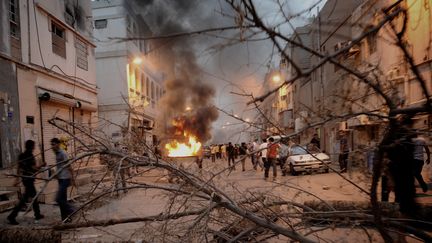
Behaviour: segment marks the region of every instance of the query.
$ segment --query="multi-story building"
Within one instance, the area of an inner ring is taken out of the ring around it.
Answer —
[[[158,115],[158,102],[164,93],[163,86],[164,74],[157,69],[158,51],[150,40],[139,40],[125,41],[129,38],[151,36],[152,32],[140,13],[137,11],[138,7],[134,5],[134,1],[115,0],[111,1],[92,1],[93,14],[95,27],[94,34],[97,46],[96,51],[96,56],[99,110],[100,122],[106,122],[102,128],[107,137],[119,142],[132,130],[142,135],[150,146],[154,139],[152,128]],[[113,41],[113,37],[120,38]]]
[[[293,93],[293,110],[294,126],[296,134],[298,134],[298,142],[301,142],[306,136],[306,139],[311,129],[307,129],[308,125],[312,123],[313,112],[315,104],[314,99],[318,90],[316,86],[317,82],[312,82],[311,76],[308,76],[297,79],[291,84]],[[302,47],[312,48],[313,38],[311,24],[306,24],[305,26],[297,27],[291,37],[292,40],[298,43],[301,43],[301,46],[297,46],[289,44],[285,51],[289,53],[291,58],[302,73],[311,68],[311,61],[312,55]],[[296,70],[291,66],[290,70],[291,72],[291,76],[294,77],[297,75]]]
[[[65,131],[49,124],[48,120],[57,117],[66,121],[90,127],[97,119],[95,115],[97,108],[97,94],[95,72],[94,45],[91,40],[92,28],[90,3],[85,1],[71,1],[39,0],[29,1],[12,0],[0,2],[1,23],[0,33],[1,37],[0,54],[2,74],[0,81],[0,95],[2,103],[1,133],[1,167],[7,168],[16,164],[17,155],[26,140],[31,139],[37,143],[37,158],[51,164],[55,163],[54,153],[50,149],[50,140],[54,137],[69,137]],[[67,152],[72,155],[76,153],[79,148],[71,139]],[[75,134],[75,130],[62,122],[62,128]],[[46,200],[43,194],[41,200]],[[8,183],[1,183],[4,187]]]
[[[318,126],[313,125],[331,116],[337,116],[346,113],[349,109],[344,106],[347,102],[343,102],[344,86],[347,77],[343,73],[339,72],[338,67],[330,63],[327,63],[316,69],[309,75],[295,80],[291,85],[293,104],[293,118],[295,121],[295,130],[294,134],[298,137],[297,142],[303,144],[309,142],[315,132],[321,137],[321,146],[327,153],[336,153],[338,148],[333,145],[337,144],[337,134],[340,129],[348,129],[342,126],[347,123],[341,119]],[[307,50],[305,48],[323,53],[324,55],[333,53],[340,44],[351,39],[351,12],[360,4],[360,0],[345,1],[342,3],[332,0],[328,0],[325,4],[316,17],[307,24],[296,28],[290,39],[301,45],[296,45],[288,44],[285,50],[301,72],[307,72],[321,62],[322,58],[318,57]],[[290,71],[291,78],[296,76],[296,69],[291,66]]]
[[[331,55],[352,44],[355,39],[362,38],[357,44],[336,56],[336,60],[344,65],[365,75],[372,80],[379,80],[383,92],[391,96],[394,103],[401,107],[417,106],[424,103],[426,99],[423,94],[422,88],[412,72],[400,47],[395,44],[395,36],[388,25],[378,31],[371,31],[383,18],[382,8],[392,5],[392,1],[353,0],[340,3],[334,0],[328,0],[310,24],[297,28],[291,39],[325,55]],[[293,106],[296,132],[300,132],[300,144],[308,143],[313,133],[318,133],[321,138],[321,148],[332,155],[337,155],[339,151],[338,131],[343,130],[348,131],[350,151],[360,151],[364,148],[372,145],[378,141],[385,127],[386,121],[366,114],[385,115],[388,110],[383,99],[370,87],[331,62],[327,62],[321,67],[314,70],[309,77],[296,80],[292,85],[294,95]],[[431,75],[430,64],[432,53],[427,33],[431,32],[429,19],[420,20],[421,14],[428,11],[428,4],[414,1],[401,2],[402,7],[408,7],[408,19],[404,42],[422,76],[426,82],[426,87],[430,93],[432,87],[430,80]],[[312,68],[321,63],[323,59],[306,51],[302,47],[289,45],[286,51],[302,71]],[[428,115],[416,117],[416,128],[430,129],[430,119]],[[327,121],[310,129],[302,129],[323,121]],[[397,28],[401,28],[400,15],[398,20],[394,22]]]
[[[266,99],[264,101],[260,107],[261,110],[260,115],[257,119],[259,124],[262,124],[261,129],[261,138],[265,138],[272,135],[279,134],[289,134],[294,132],[293,103],[293,96],[292,85],[283,85],[278,91],[272,94]],[[283,82],[289,78],[289,69],[282,58],[279,68],[272,69],[266,74],[262,88],[261,93],[264,94],[278,87]]]
[[[0,6],[1,21],[0,28],[0,89],[0,168],[6,168],[13,165],[17,157],[21,147],[20,130],[20,120],[19,105],[18,88],[16,68],[18,63],[22,61],[21,46],[20,24],[19,6],[17,1],[1,1]]]
[[[389,27],[369,34],[346,55],[351,61],[353,66],[361,72],[368,73],[370,78],[379,77],[384,93],[389,94],[395,104],[402,108],[424,104],[425,98],[420,84],[414,75],[401,48],[396,43],[395,35]],[[408,19],[406,31],[403,41],[412,56],[415,65],[419,70],[426,83],[427,90],[431,92],[431,73],[430,64],[432,52],[429,47],[429,37],[425,33],[431,32],[430,19],[419,20],[422,12],[428,11],[428,4],[412,1],[401,2],[401,6],[407,8]],[[364,1],[353,13],[352,21],[353,31],[353,38],[360,37],[383,20],[381,10],[391,5],[393,1]],[[375,117],[361,115],[347,121],[348,127],[353,128],[353,135],[356,145],[366,145],[371,141],[377,141],[383,127],[381,123],[372,119]],[[353,105],[353,111],[358,112],[369,110],[375,110],[379,113],[386,112],[386,106],[383,100],[376,93],[366,89],[366,85],[357,85],[357,95],[352,94],[353,99],[360,100],[362,105]],[[429,115],[417,116],[415,126],[419,129],[430,130]],[[400,28],[402,21],[394,21],[396,28]]]

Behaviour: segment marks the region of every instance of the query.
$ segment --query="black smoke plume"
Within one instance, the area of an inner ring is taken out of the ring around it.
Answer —
[[[193,37],[187,37],[164,39],[157,40],[153,48],[159,53],[161,60],[159,61],[160,67],[166,71],[166,77],[164,86],[165,93],[160,102],[161,106],[161,115],[158,122],[162,125],[162,131],[165,132],[167,137],[174,136],[176,130],[182,129],[188,133],[197,136],[199,141],[205,142],[211,139],[211,126],[218,116],[218,111],[213,105],[213,101],[215,94],[215,88],[210,84],[202,79],[203,74],[197,62],[194,46],[194,41]],[[188,0],[170,1],[166,0],[152,1],[144,1],[136,0],[137,4],[145,10],[142,16],[149,25],[156,36],[177,33],[187,32],[189,28],[188,20],[187,16],[196,11],[196,1],[192,0]],[[173,120],[177,121],[173,127]]]

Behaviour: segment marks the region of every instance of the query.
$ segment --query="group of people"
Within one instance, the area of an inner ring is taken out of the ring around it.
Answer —
[[[37,198],[33,198],[38,194],[35,187],[35,180],[38,174],[46,170],[42,168],[46,167],[46,163],[42,163],[38,164],[34,155],[33,152],[35,148],[35,143],[32,139],[25,142],[25,151],[20,154],[18,158],[18,169],[17,174],[21,179],[22,183],[24,186],[24,193],[19,202],[8,216],[7,219],[10,224],[15,225],[19,224],[16,219],[18,213],[26,204],[32,198],[32,205],[35,219],[38,220],[45,218],[41,212]],[[56,201],[59,206],[62,220],[63,221],[69,218],[67,217],[74,212],[73,207],[67,202],[67,189],[73,182],[73,177],[72,168],[69,162],[68,156],[63,147],[64,147],[59,138],[54,138],[50,140],[56,161],[56,175],[58,183],[58,190],[56,196]]]
[[[257,170],[259,166],[263,172],[264,170],[264,177],[268,179],[270,168],[273,168],[273,177],[277,178],[277,167],[278,161],[283,174],[281,175],[286,176],[284,167],[288,156],[288,140],[286,139],[276,142],[271,136],[267,139],[264,139],[262,143],[258,143],[258,139],[250,143],[232,144],[230,141],[228,144],[210,145],[212,163],[219,159],[227,160],[228,166],[235,170],[236,170],[236,160],[239,159],[242,167],[242,171],[246,171],[246,158],[250,158],[253,169]]]
[[[220,159],[227,160],[228,162],[228,166],[233,166],[234,171],[235,169],[235,163],[234,165],[235,160],[240,157],[244,158],[241,161],[242,166],[242,170],[245,171],[245,162],[247,153],[249,149],[249,147],[246,143],[236,144],[233,145],[230,141],[228,144],[215,144],[210,146],[211,154],[211,159],[213,163],[217,160],[215,159]]]
[[[421,174],[422,168],[424,164],[424,151],[427,156],[426,163],[430,164],[430,151],[425,141],[413,127],[413,119],[407,116],[403,116],[391,123],[389,132],[383,143],[383,149],[388,160],[382,178],[382,201],[388,201],[390,190],[394,191],[395,197],[395,201],[399,203],[400,211],[409,216],[417,216],[419,207],[416,205],[415,198],[416,194],[415,183],[416,178],[425,193],[429,189]]]

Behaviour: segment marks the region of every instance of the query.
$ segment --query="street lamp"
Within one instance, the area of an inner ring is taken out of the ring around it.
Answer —
[[[141,60],[143,59],[139,57],[135,57],[132,62],[137,65],[141,64],[143,60]]]
[[[276,74],[272,76],[272,81],[276,83],[279,83],[281,80],[281,76],[278,74]]]

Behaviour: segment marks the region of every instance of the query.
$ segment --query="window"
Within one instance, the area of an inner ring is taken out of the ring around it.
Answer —
[[[375,32],[371,33],[367,36],[368,49],[369,47],[369,53],[372,54],[376,52],[377,48],[377,33]]]
[[[160,87],[156,86],[156,95],[155,99],[158,100],[159,100],[160,96],[159,98],[159,88]]]
[[[141,95],[144,95],[145,89],[145,79],[144,74],[141,74],[140,84],[141,90],[139,91],[143,94]]]
[[[87,70],[88,70],[88,49],[86,43],[82,40],[80,38],[76,37],[75,41],[76,55],[77,66],[82,69]]]
[[[75,19],[74,14],[75,16],[74,12],[70,7],[66,6],[65,9],[64,18],[65,16],[65,22],[69,25],[73,27],[74,27],[75,23]]]
[[[146,95],[148,99],[150,95],[150,82],[147,76],[146,81]]]
[[[96,20],[94,21],[94,25],[96,29],[103,29],[107,27],[107,19],[99,19],[101,20]]]
[[[52,52],[62,57],[66,58],[66,35],[65,28],[62,27],[58,24],[53,21],[52,21],[51,25],[52,39]]]
[[[151,99],[154,100],[155,98],[155,89],[154,84],[155,83],[151,82]]]
[[[9,32],[10,36],[10,44],[11,56],[18,59],[21,59],[21,46],[20,35],[19,6],[19,1],[17,0],[10,0],[9,3],[9,22],[10,28]]]
[[[368,34],[366,40],[367,40],[367,44],[369,53],[369,55],[374,53],[377,49],[377,31],[373,31]],[[372,31],[370,30],[374,27],[372,26],[368,26],[367,28],[366,26],[365,32]]]
[[[140,94],[141,90],[141,82],[140,77],[141,77],[140,73],[138,69],[136,69],[135,72],[136,72],[135,75],[135,80],[136,84],[135,85],[137,94]]]
[[[9,13],[10,31],[10,35],[13,37],[18,38],[20,37],[19,22],[19,4],[18,0],[10,0],[9,9]]]

